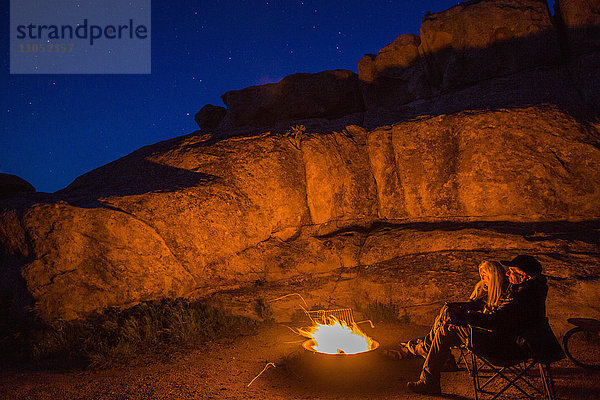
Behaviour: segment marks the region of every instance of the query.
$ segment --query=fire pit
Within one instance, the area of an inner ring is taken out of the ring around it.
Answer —
[[[314,325],[304,329],[299,329],[300,333],[309,339],[302,343],[303,350],[299,356],[297,372],[300,372],[313,383],[322,383],[326,386],[331,385],[346,385],[351,381],[364,381],[367,376],[373,374],[373,369],[378,363],[379,356],[377,350],[380,344],[371,338],[362,331],[354,321],[352,315],[346,312],[342,314],[347,318],[343,320],[334,316],[330,310],[326,315],[322,315],[318,318],[312,318]]]

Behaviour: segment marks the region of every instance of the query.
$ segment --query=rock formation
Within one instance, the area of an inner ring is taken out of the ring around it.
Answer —
[[[420,98],[430,97],[432,89],[429,83],[425,63],[419,53],[420,39],[417,35],[405,34],[400,36],[389,45],[380,50],[376,56],[368,54],[358,61],[358,70],[362,93],[365,101],[366,109],[375,108],[382,105],[391,106],[405,104]]]
[[[600,215],[600,175],[588,171],[600,171],[599,133],[596,128],[580,123],[557,108],[530,108],[485,112],[464,112],[447,116],[427,117],[369,131],[356,127],[328,134],[306,133],[297,146],[288,136],[272,134],[211,142],[208,136],[188,136],[150,146],[82,176],[54,197],[24,205],[7,203],[1,217],[3,258],[18,268],[41,316],[74,318],[102,308],[155,297],[203,294],[251,283],[259,278],[270,282],[305,275],[331,273],[341,266],[352,267],[385,261],[397,254],[380,248],[407,247],[402,238],[398,242],[382,240],[356,247],[339,240],[338,247],[329,248],[319,237],[357,226],[367,227],[378,221],[396,224],[408,221],[525,221],[587,220]],[[146,185],[137,184],[125,171],[142,177]]]
[[[522,0],[518,1],[506,0],[481,0],[465,2],[439,13],[427,14],[423,19],[421,29],[421,51],[428,65],[430,80],[433,86],[444,88],[460,87],[478,81],[544,65],[551,65],[557,63],[559,52],[556,31],[551,23],[546,3],[538,0]]]
[[[3,199],[12,197],[22,193],[35,192],[35,188],[28,182],[21,178],[15,175],[0,173],[0,199]]]
[[[198,111],[195,115],[195,120],[201,130],[216,129],[221,122],[225,116],[227,110],[223,107],[207,104]]]
[[[576,111],[599,113],[598,60],[600,19],[597,2],[584,0],[563,0],[556,3],[557,14],[553,19],[544,0],[474,0],[461,3],[445,11],[427,14],[422,20],[421,35],[403,34],[375,55],[368,54],[358,61],[358,83],[355,75],[349,71],[326,71],[315,74],[296,74],[285,78],[280,82],[228,92],[222,96],[228,112],[220,124],[223,129],[246,126],[266,127],[314,118],[334,119],[367,110],[367,114],[374,112],[380,117],[391,110],[403,108],[391,118],[396,121],[434,112],[447,113],[464,109],[457,106],[456,91],[482,86],[474,90],[482,101],[481,108],[531,105],[546,101],[562,105],[575,104]],[[516,86],[519,93],[507,95],[498,90],[501,85]],[[440,98],[451,96],[451,106],[439,109]],[[578,98],[574,103],[569,92],[577,91]],[[491,93],[482,94],[495,84]],[[488,100],[488,94],[500,101]],[[406,107],[418,108],[407,113]],[[472,100],[469,107],[476,106]]]
[[[404,34],[377,54],[360,60],[358,75],[341,70],[292,75],[277,83],[228,92],[222,96],[228,110],[207,106],[196,115],[201,131],[146,147],[77,178],[71,185],[53,195],[27,194],[0,202],[0,291],[10,294],[2,307],[18,311],[30,305],[45,319],[82,317],[110,306],[126,306],[142,300],[179,296],[216,299],[249,312],[256,290],[270,288],[270,295],[305,290],[336,304],[391,300],[404,304],[430,304],[467,293],[476,276],[475,267],[482,258],[507,259],[519,253],[536,254],[557,281],[551,283],[551,316],[565,317],[564,298],[573,299],[572,310],[595,314],[600,272],[600,131],[597,96],[589,88],[598,75],[597,53],[591,52],[558,65],[556,35],[542,2],[471,1],[424,18],[421,38]],[[539,38],[554,38],[540,45]]]
[[[288,76],[277,83],[251,87],[236,91],[226,92],[222,97],[223,101],[227,106],[227,116],[233,125],[268,126],[280,121],[290,121],[300,119],[325,117],[330,118],[336,118],[365,110],[359,90],[357,75],[350,71],[344,70],[322,71],[314,74],[299,73]]]

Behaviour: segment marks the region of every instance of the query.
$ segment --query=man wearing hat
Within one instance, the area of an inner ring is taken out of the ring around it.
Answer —
[[[511,284],[520,284],[526,279],[539,276],[542,272],[542,266],[534,257],[527,255],[519,255],[511,261],[502,261],[501,263],[508,269],[507,274]]]
[[[420,381],[408,382],[408,390],[419,393],[437,394],[441,392],[440,383],[440,371],[446,359],[450,347],[466,343],[478,353],[484,356],[499,358],[519,358],[523,350],[516,345],[519,335],[546,318],[545,302],[548,289],[545,278],[542,274],[542,266],[534,257],[527,255],[519,255],[511,261],[500,262],[507,270],[506,274],[510,283],[501,298],[497,307],[487,313],[476,311],[449,310],[448,329],[437,329],[431,348],[423,366]]]

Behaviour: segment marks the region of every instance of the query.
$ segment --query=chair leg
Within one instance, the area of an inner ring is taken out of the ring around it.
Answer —
[[[468,361],[467,360],[467,352],[460,346],[458,346],[458,350],[460,351],[460,356],[459,356],[457,361],[457,365],[464,364],[466,369],[471,376],[470,366]]]
[[[478,369],[477,360],[475,354],[471,352],[471,373],[473,381],[475,396],[475,400],[479,400],[479,393],[480,389],[479,384]]]
[[[542,381],[546,397],[550,400],[552,400],[550,393],[549,385],[548,385],[545,367],[542,363],[538,363],[539,369],[540,377]]]
[[[556,400],[556,397],[554,389],[553,381],[549,364],[545,364],[539,363],[540,376],[542,380],[545,392],[546,397],[550,400]]]
[[[550,400],[555,400],[557,399],[555,391],[553,379],[551,371],[551,367],[550,364],[546,364],[546,377],[548,381],[549,385],[549,394]]]

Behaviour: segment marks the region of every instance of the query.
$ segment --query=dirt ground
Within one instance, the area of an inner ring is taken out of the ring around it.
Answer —
[[[0,372],[0,399],[15,399],[383,399],[430,398],[473,399],[474,394],[470,377],[464,369],[442,374],[442,395],[436,397],[415,395],[407,392],[406,381],[418,379],[422,360],[391,360],[383,355],[382,348],[424,334],[427,327],[400,323],[382,324],[364,330],[383,346],[364,359],[349,363],[342,359],[322,361],[301,348],[302,337],[297,336],[284,325],[277,324],[262,326],[256,334],[208,343],[204,347],[184,352],[143,357],[125,366],[91,370],[68,370],[58,371],[37,367],[3,368]],[[568,359],[553,364],[552,370],[557,394],[559,399],[600,399],[600,371],[587,372],[571,364]],[[517,399],[522,397],[513,391],[505,393],[504,399]],[[273,363],[275,367],[270,366],[251,385],[247,386],[269,363]]]

